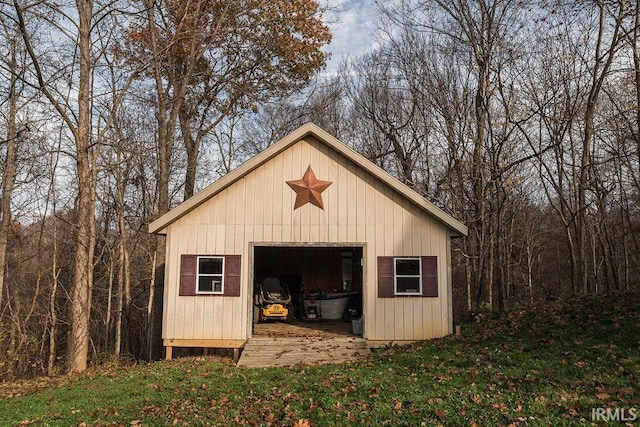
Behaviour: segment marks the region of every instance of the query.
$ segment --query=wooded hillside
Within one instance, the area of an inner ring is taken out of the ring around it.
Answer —
[[[160,357],[159,321],[162,286],[163,241],[147,233],[148,223],[305,122],[313,121],[469,226],[469,237],[453,240],[455,317],[574,295],[637,288],[640,266],[640,5],[628,1],[396,0],[381,5],[378,37],[371,50],[344,61],[337,74],[322,74],[330,33],[322,20],[323,6],[312,0],[120,1],[83,0],[71,1],[0,1],[0,379],[83,370],[89,362],[118,357],[150,360]]]

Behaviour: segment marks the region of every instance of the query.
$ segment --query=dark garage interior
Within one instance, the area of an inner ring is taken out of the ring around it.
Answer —
[[[360,316],[362,307],[363,270],[362,266],[363,250],[362,246],[254,246],[254,288],[257,293],[261,283],[268,277],[278,277],[281,283],[287,287],[291,293],[295,319],[304,320],[306,313],[303,302],[304,298],[312,301],[316,298],[322,299],[348,295],[349,301],[348,306],[344,311],[344,320],[353,315]]]

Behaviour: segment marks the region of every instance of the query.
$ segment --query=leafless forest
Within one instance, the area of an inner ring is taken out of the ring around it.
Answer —
[[[161,357],[160,323],[164,250],[162,238],[147,233],[148,223],[305,122],[313,121],[469,226],[469,237],[453,241],[454,308],[457,319],[482,310],[502,310],[553,298],[637,288],[640,269],[640,5],[627,0],[399,0],[382,2],[378,37],[368,52],[345,60],[337,73],[323,73],[330,34],[321,17],[324,5],[312,0],[122,0],[0,0],[0,379],[10,379],[84,370],[88,364],[116,359],[149,360]]]

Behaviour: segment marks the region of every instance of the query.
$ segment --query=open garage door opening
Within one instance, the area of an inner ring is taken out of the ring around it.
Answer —
[[[261,246],[255,245],[254,250],[253,280],[254,284],[253,311],[253,335],[273,335],[296,336],[315,335],[325,333],[329,334],[352,335],[362,334],[363,247],[346,245],[332,246]]]

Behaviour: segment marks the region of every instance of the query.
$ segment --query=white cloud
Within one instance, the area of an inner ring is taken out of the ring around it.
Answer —
[[[362,53],[373,48],[377,45],[374,35],[377,28],[378,14],[373,0],[327,0],[329,10],[325,13],[324,20],[328,25],[332,34],[332,42],[324,49],[332,55],[327,65],[326,74],[330,74],[334,72],[344,58]]]

